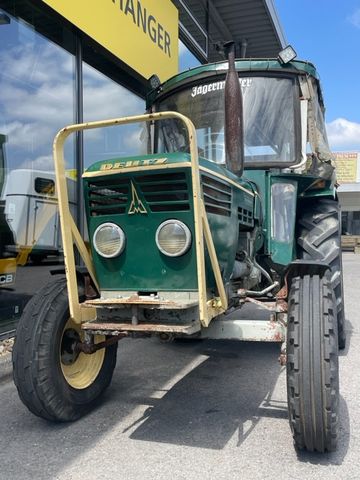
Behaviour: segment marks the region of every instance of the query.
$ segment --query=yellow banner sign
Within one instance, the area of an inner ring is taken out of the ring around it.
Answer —
[[[357,182],[358,166],[358,152],[334,152],[335,160],[337,181],[341,184],[342,183],[353,183]]]
[[[178,69],[178,11],[170,0],[42,0],[47,4],[97,42],[136,71],[145,78],[149,78],[152,74],[156,73],[162,81],[177,73]]]

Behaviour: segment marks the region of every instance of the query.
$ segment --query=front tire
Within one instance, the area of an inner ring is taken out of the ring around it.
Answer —
[[[86,413],[95,405],[96,401],[110,384],[116,362],[117,345],[113,345],[89,355],[78,353],[75,348],[76,343],[83,340],[83,333],[79,326],[70,319],[66,283],[65,279],[59,279],[39,291],[30,301],[26,307],[18,325],[13,353],[13,376],[20,398],[30,411],[38,416],[51,421],[74,421]],[[99,336],[95,339],[96,343],[102,341],[104,337]]]
[[[294,277],[292,281],[289,296],[287,347],[287,387],[289,420],[296,448],[319,452],[332,451],[336,450],[338,431],[338,414],[339,392],[337,331],[333,293],[330,282],[325,276],[321,278],[317,275],[306,275],[302,277]]]

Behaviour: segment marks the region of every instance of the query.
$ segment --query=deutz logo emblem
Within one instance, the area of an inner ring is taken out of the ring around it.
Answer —
[[[129,215],[138,213],[142,214],[146,214],[147,212],[146,208],[145,207],[139,197],[135,187],[132,181],[131,182],[131,191],[132,199],[128,212]]]

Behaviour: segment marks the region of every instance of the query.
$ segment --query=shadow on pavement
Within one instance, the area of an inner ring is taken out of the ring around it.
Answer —
[[[221,450],[231,441],[234,446],[239,446],[249,437],[260,420],[270,416],[288,423],[286,397],[280,398],[273,394],[281,369],[278,363],[279,345],[234,342],[206,341],[191,343],[162,344],[155,340],[121,340],[119,348],[118,362],[112,384],[94,411],[77,422],[66,424],[52,424],[34,416],[22,405],[12,382],[0,385],[2,423],[0,441],[0,465],[7,478],[19,478],[20,471],[22,480],[36,478],[40,480],[54,478],[73,462],[77,462],[85,452],[104,442],[106,448],[106,436],[113,431],[109,438],[125,436],[129,439]],[[349,441],[349,421],[346,403],[342,400],[340,405],[341,431],[339,451],[333,454],[317,456],[299,453],[299,461],[323,464],[340,464],[346,454]]]
[[[32,415],[21,402],[12,381],[0,384],[1,431],[0,440],[0,461],[1,469],[0,478],[5,478],[27,480],[48,480],[55,477],[74,461],[78,460],[87,450],[92,449],[112,430],[119,427],[138,406],[135,402],[142,395],[150,398],[154,391],[161,389],[163,384],[167,382],[193,358],[193,352],[179,353],[178,357],[174,359],[174,352],[167,351],[158,341],[142,340],[123,340],[119,348],[118,362],[112,384],[99,402],[97,408],[77,422],[69,423],[51,423]]]
[[[277,360],[279,353],[279,346],[275,344],[263,344],[232,342],[208,341],[198,345],[196,349],[204,357],[204,361],[181,379],[160,399],[153,403],[137,423],[141,423],[131,435],[132,439],[222,450],[233,436],[237,435],[237,446],[241,444],[251,433],[261,418],[270,416],[277,418],[287,419],[287,408],[286,399],[282,402],[273,402],[271,396],[281,370]],[[176,350],[185,346],[173,344],[168,346],[177,354]]]

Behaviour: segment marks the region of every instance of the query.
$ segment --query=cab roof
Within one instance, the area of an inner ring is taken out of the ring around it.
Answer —
[[[307,61],[301,61],[295,60],[283,65],[276,59],[237,59],[235,63],[237,72],[282,72],[302,75],[305,74],[313,77],[319,82],[319,78],[315,66],[311,63]],[[222,61],[209,64],[201,65],[178,74],[172,77],[165,82],[157,89],[150,91],[147,97],[147,107],[151,106],[157,99],[160,96],[169,92],[174,88],[192,81],[212,76],[220,75],[224,75],[228,68],[228,61]]]

